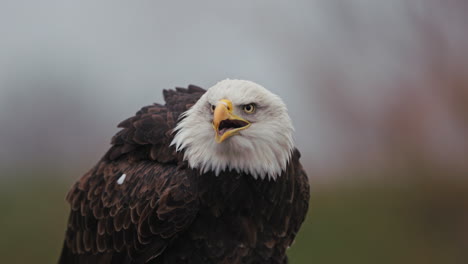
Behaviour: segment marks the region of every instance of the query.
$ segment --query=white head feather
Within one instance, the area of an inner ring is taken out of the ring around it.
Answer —
[[[294,146],[292,135],[294,129],[286,107],[282,100],[276,95],[259,85],[250,81],[242,80],[231,80],[227,79],[218,83],[212,87],[187,111],[182,115],[183,119],[178,124],[175,130],[177,132],[171,144],[176,146],[177,151],[185,150],[184,159],[188,161],[190,167],[198,169],[202,172],[214,171],[216,175],[225,170],[233,170],[250,174],[255,178],[265,178],[276,179],[285,169],[290,159]],[[251,126],[220,143],[215,142],[215,132],[212,125],[213,115],[210,107],[217,104],[221,99],[229,99],[233,105],[233,113],[250,122]],[[257,108],[254,114],[248,114],[243,111],[241,106],[252,103],[256,104]]]

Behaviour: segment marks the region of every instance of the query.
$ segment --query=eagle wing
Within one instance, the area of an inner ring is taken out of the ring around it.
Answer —
[[[191,224],[198,211],[197,188],[177,153],[169,146],[172,139],[172,132],[181,113],[193,105],[206,90],[192,85],[186,89],[164,90],[166,106],[156,104],[142,108],[132,117],[118,124],[123,129],[114,136],[111,147],[98,164],[73,185],[67,197],[71,210],[61,257],[58,263],[144,263],[159,256],[173,239]]]

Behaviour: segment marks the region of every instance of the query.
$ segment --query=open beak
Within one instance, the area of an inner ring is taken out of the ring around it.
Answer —
[[[221,143],[228,138],[236,134],[240,131],[249,127],[251,123],[244,119],[240,117],[233,114],[233,106],[231,100],[223,99],[218,102],[214,111],[213,118],[213,127],[215,131],[215,139],[217,143]]]

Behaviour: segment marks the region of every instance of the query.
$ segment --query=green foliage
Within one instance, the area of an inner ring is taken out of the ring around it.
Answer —
[[[410,186],[396,188],[382,185],[378,186],[373,185],[335,188],[312,192],[308,217],[296,239],[295,244],[289,251],[291,263],[345,263],[349,264],[376,263],[382,264],[391,263],[423,263],[427,264],[446,263],[466,263],[467,236],[459,234],[468,227],[467,214],[463,220],[463,212],[467,212],[468,206],[468,198],[466,185],[462,188],[456,185],[450,185],[441,193],[442,186],[434,183],[429,189],[414,184]],[[434,221],[436,216],[447,222]]]
[[[55,263],[58,259],[58,255],[62,245],[64,232],[68,215],[68,206],[65,201],[65,196],[69,186],[67,183],[58,181],[53,179],[46,179],[39,181],[34,180],[26,181],[15,181],[7,183],[3,182],[0,188],[0,226],[2,229],[0,237],[0,263]]]

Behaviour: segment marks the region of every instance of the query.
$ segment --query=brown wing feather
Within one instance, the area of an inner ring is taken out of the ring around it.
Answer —
[[[124,128],[112,138],[112,146],[105,157],[110,160],[114,160],[127,153],[134,152],[138,153],[137,158],[148,159],[164,163],[173,162],[177,162],[178,156],[174,149],[169,147],[173,137],[172,133],[181,114],[187,110],[198,100],[205,91],[204,89],[190,84],[188,88],[176,88],[176,90],[164,90],[163,92],[166,103],[164,106],[156,103],[152,105],[144,107],[136,113],[136,115],[121,122],[118,127]]]
[[[169,145],[172,139],[172,132],[180,115],[196,102],[206,90],[192,85],[186,89],[164,90],[166,105],[155,104],[142,108],[136,115],[121,122],[118,127],[124,128],[113,137],[111,148],[97,165],[74,184],[67,197],[71,209],[63,251],[59,263],[143,263],[158,256],[172,239],[192,222],[198,210],[197,189],[190,176],[175,152]],[[127,174],[122,184],[117,184],[118,180],[123,174]]]

